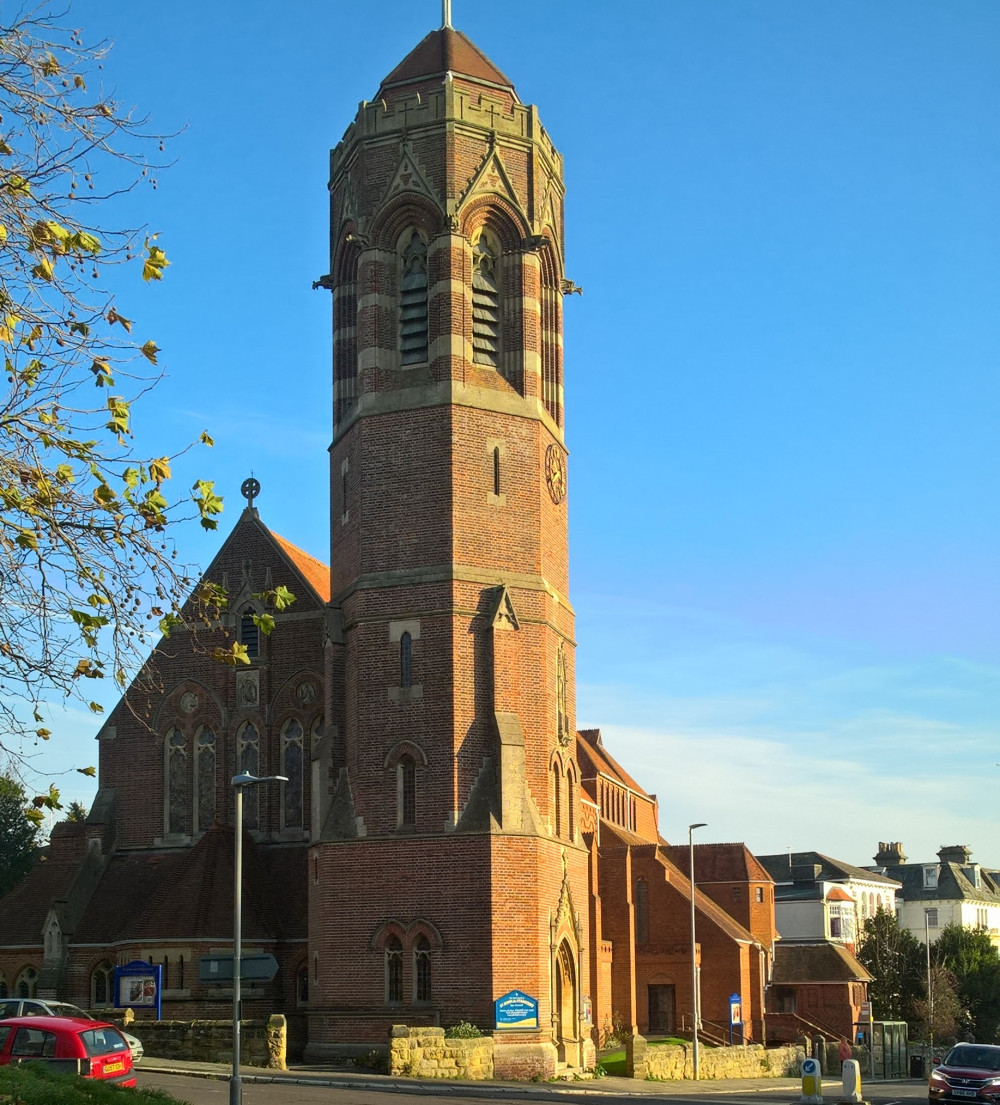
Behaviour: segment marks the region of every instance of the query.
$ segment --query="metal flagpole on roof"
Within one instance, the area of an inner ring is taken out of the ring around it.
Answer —
[[[451,5],[451,0],[442,0],[442,28],[452,28]]]

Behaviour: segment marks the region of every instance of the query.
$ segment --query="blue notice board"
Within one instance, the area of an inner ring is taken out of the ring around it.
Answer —
[[[519,990],[512,990],[495,1001],[495,1020],[497,1029],[538,1029],[538,1001]]]
[[[161,1019],[162,981],[162,966],[151,964],[140,960],[131,962],[123,966],[116,966],[114,970],[114,1003],[116,1008],[135,1007],[155,1008],[157,1020]]]

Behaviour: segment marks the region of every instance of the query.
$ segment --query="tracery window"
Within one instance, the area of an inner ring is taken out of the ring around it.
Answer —
[[[241,727],[237,735],[238,773],[246,772],[255,776],[260,775],[260,743],[259,734],[255,726],[248,722]],[[248,828],[259,828],[259,786],[250,785],[241,787],[244,796],[243,807],[243,823]]]
[[[414,827],[416,820],[416,762],[410,754],[403,754],[399,759],[397,765],[397,826],[402,827]]]
[[[501,333],[499,251],[491,241],[486,231],[482,231],[473,246],[472,284],[473,362],[489,365],[496,368],[500,368]]]
[[[403,999],[403,949],[401,941],[395,936],[389,936],[385,942],[385,974],[386,1000],[390,1003],[401,1003]]]
[[[291,719],[285,723],[282,732],[282,774],[286,776],[288,781],[283,784],[283,823],[286,828],[302,828],[303,822],[304,750],[303,745],[303,728],[297,720]]]
[[[195,784],[197,797],[196,808],[196,831],[205,831],[214,823],[216,808],[216,739],[213,730],[204,726],[199,732],[196,741]]]
[[[414,231],[402,254],[402,274],[400,284],[400,345],[401,363],[405,365],[425,363],[428,359],[428,295],[427,248],[417,231]]]
[[[431,947],[427,937],[421,934],[417,938],[414,945],[414,997],[416,1002],[429,1002],[431,998]]]
[[[167,821],[166,830],[168,834],[177,835],[185,834],[186,828],[188,801],[188,765],[187,744],[183,731],[173,727],[167,734],[165,743],[167,792]]]

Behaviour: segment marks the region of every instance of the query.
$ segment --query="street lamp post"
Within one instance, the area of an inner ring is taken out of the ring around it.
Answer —
[[[924,908],[925,932],[926,969],[928,1002],[928,1021],[930,1050],[933,1058],[934,1018],[934,998],[932,982],[931,958],[929,932],[929,919],[930,909]]]
[[[688,826],[689,842],[690,909],[693,1017],[693,1076],[696,1081],[699,1077],[699,1050],[698,1035],[700,1016],[700,991],[696,958],[695,879],[693,840],[693,831],[698,828],[705,827],[707,823],[695,823]]]
[[[230,1105],[242,1105],[242,1082],[239,1070],[240,1057],[241,979],[242,845],[243,807],[243,791],[245,787],[266,782],[288,782],[287,777],[275,775],[257,778],[246,771],[232,777],[231,784],[235,789],[235,841],[234,874],[233,1021],[233,1052],[229,1099]]]

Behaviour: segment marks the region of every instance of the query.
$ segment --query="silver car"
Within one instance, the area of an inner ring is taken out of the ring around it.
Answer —
[[[0,1019],[19,1016],[52,1016],[75,1017],[91,1020],[91,1014],[77,1006],[65,1002],[45,999],[13,998],[2,998],[0,1002]],[[130,1048],[133,1063],[137,1063],[142,1058],[144,1051],[141,1041],[126,1031],[120,1029]]]

